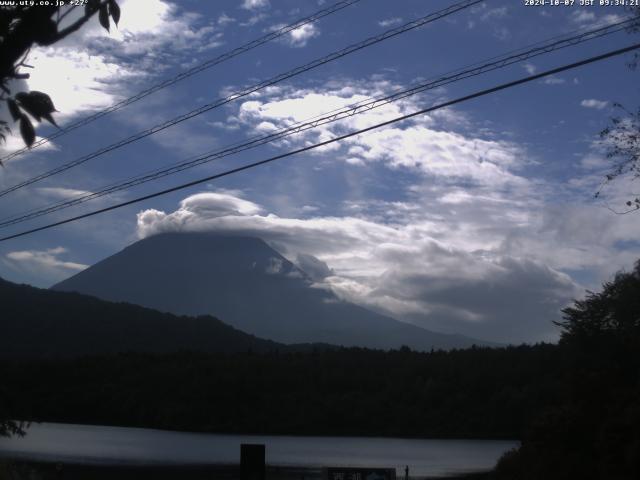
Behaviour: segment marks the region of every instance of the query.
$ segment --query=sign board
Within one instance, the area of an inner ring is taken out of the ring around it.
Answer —
[[[371,468],[331,467],[323,469],[324,476],[324,480],[396,480],[396,472],[395,468]]]
[[[265,480],[265,444],[241,444],[241,480]]]

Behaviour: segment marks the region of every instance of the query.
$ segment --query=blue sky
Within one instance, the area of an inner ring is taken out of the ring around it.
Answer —
[[[511,342],[553,340],[558,335],[550,320],[559,319],[558,309],[640,258],[640,223],[638,215],[617,215],[592,198],[609,166],[596,139],[619,102],[635,109],[638,99],[638,73],[626,68],[629,56],[615,58],[443,110],[267,166],[40,233],[0,243],[0,277],[46,288],[145,236],[164,231],[212,230],[261,236],[293,261],[310,254],[328,265],[331,274],[318,281],[348,300],[437,331],[461,333],[484,339]],[[525,7],[522,2],[492,0],[351,55],[95,159],[79,167],[0,198],[0,218],[50,204],[153,169],[371,97],[568,32],[621,19],[625,12],[621,7]],[[288,0],[203,1],[123,0],[121,24],[108,35],[95,19],[85,29],[51,48],[33,50],[28,61],[35,67],[25,88],[49,92],[59,112],[56,118],[64,125],[203,61],[216,56],[332,3]],[[364,1],[206,71],[13,160],[0,171],[0,187],[4,188],[189,110],[396,26],[450,5],[446,0]],[[638,38],[623,32],[441,88],[330,126],[263,147],[2,231],[6,234],[125,200],[346,132],[500,83],[633,43]],[[607,187],[605,198],[615,208],[635,185],[622,181]],[[20,147],[20,138],[9,138],[4,152]],[[39,136],[54,132],[45,124],[38,126]]]

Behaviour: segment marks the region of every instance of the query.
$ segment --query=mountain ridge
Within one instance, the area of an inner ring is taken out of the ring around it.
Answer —
[[[402,322],[340,299],[331,290],[316,288],[309,276],[258,237],[225,235],[208,232],[186,233],[163,233],[140,240],[83,271],[53,286],[52,290],[75,291],[111,301],[123,301],[178,315],[214,315],[228,324],[262,338],[284,343],[325,343],[339,345],[389,349],[405,345],[418,350],[461,348],[489,343],[462,336],[433,332],[414,325]]]
[[[131,352],[146,353],[172,353],[182,351],[196,351],[206,353],[230,353],[246,351],[265,352],[297,348],[258,338],[236,329],[211,316],[188,317],[159,312],[140,306],[122,302],[118,303],[105,301],[95,297],[74,292],[61,292],[12,283],[0,278],[0,298],[4,316],[0,324],[0,337],[3,341],[0,357],[25,358],[37,358],[68,357]],[[298,346],[302,351],[306,346]]]

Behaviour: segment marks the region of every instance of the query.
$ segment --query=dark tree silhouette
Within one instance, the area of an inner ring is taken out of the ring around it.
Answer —
[[[496,478],[530,480],[536,479],[629,480],[640,478],[640,349],[640,260],[632,271],[618,273],[612,281],[605,283],[600,293],[589,292],[584,300],[575,301],[573,306],[563,310],[563,321],[557,323],[563,328],[560,345],[563,361],[555,367],[563,383],[563,399],[561,403],[545,409],[530,423],[520,448],[503,457],[497,468]]]
[[[640,259],[631,272],[619,272],[613,281],[604,283],[601,293],[589,292],[584,300],[575,301],[574,306],[563,309],[563,321],[555,323],[563,328],[562,341],[573,341],[605,334],[620,335],[630,337],[637,336],[640,331]]]
[[[67,17],[82,7],[66,6],[54,6],[55,1],[48,5],[24,5],[0,6],[0,101],[5,101],[11,118],[0,119],[0,140],[4,141],[12,123],[17,123],[24,142],[29,146],[33,144],[36,136],[31,117],[39,122],[43,119],[55,125],[52,113],[56,111],[53,102],[46,93],[36,91],[15,93],[11,90],[15,80],[29,79],[29,73],[24,72],[24,68],[33,68],[26,61],[30,50],[34,45],[49,46],[65,38],[78,30],[97,13],[101,25],[109,31],[110,25],[110,17],[117,26],[120,16],[120,8],[115,0],[88,0],[79,18],[66,26],[64,22]]]
[[[61,28],[65,18],[80,7],[66,6],[43,5],[20,5],[18,1],[16,6],[0,5],[0,102],[6,102],[10,118],[0,119],[0,141],[6,141],[6,134],[11,132],[10,125],[14,123],[18,124],[20,133],[25,143],[29,146],[34,143],[36,134],[30,116],[39,122],[43,119],[55,125],[52,113],[56,111],[53,102],[46,93],[36,91],[24,92],[12,92],[14,81],[28,79],[30,75],[21,70],[32,67],[25,63],[30,50],[34,45],[45,46],[52,45],[80,29],[91,18],[97,13],[102,26],[108,30],[110,26],[110,17],[117,26],[120,16],[120,8],[115,0],[88,0],[80,18]],[[0,391],[0,436],[22,433],[21,424],[5,418],[2,402],[6,392]]]

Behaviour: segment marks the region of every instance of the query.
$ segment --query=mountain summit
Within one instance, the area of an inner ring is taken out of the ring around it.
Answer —
[[[340,299],[330,290],[315,287],[309,276],[260,239],[251,237],[227,236],[208,233],[166,233],[140,240],[114,255],[54,286],[54,290],[79,292],[106,300],[131,303],[179,315],[213,315],[236,328],[260,337],[287,343],[321,342],[339,345],[378,348],[397,348],[404,345],[421,350],[462,347],[483,343],[463,336],[436,333],[371,311]]]

